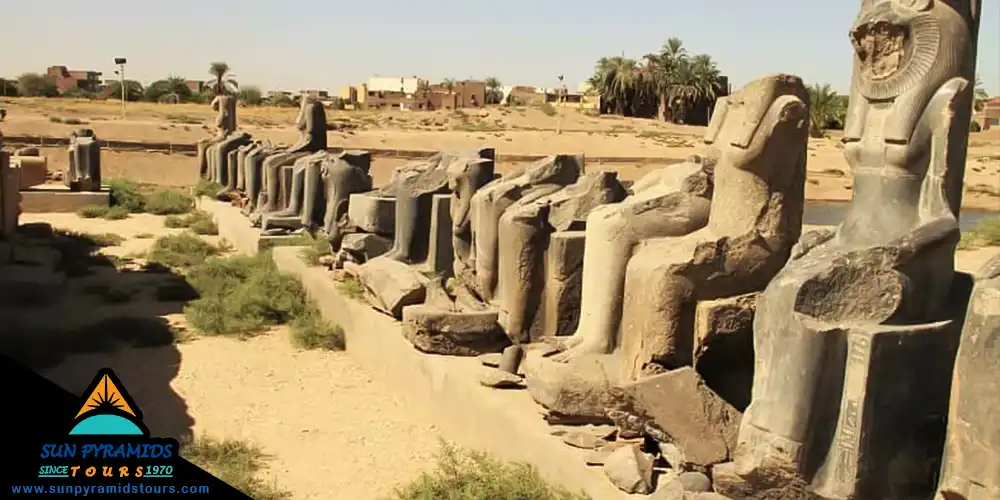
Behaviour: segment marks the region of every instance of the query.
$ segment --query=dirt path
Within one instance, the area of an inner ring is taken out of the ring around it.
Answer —
[[[72,355],[42,373],[71,392],[81,393],[99,368],[113,367],[143,412],[147,424],[155,435],[180,437],[201,435],[250,441],[271,456],[266,476],[298,500],[321,499],[366,500],[379,498],[434,464],[439,438],[437,429],[398,397],[369,376],[343,352],[307,351],[294,348],[285,328],[245,341],[219,337],[198,337],[167,347],[122,350],[111,354]],[[119,221],[80,218],[74,214],[23,214],[21,222],[48,222],[58,229],[90,234],[115,233],[127,239],[120,245],[103,249],[101,253],[123,256],[147,250],[157,236],[182,231],[163,227],[163,217],[141,214]],[[75,324],[80,315],[111,316],[147,309],[144,294],[126,304],[106,306],[88,296],[67,302],[85,304],[81,307],[60,306],[46,314],[61,316],[59,323]],[[160,315],[176,327],[185,328],[184,315],[177,312]]]

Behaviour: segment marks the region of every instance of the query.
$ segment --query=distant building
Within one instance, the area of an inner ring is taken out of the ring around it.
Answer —
[[[982,109],[974,114],[973,120],[981,126],[982,131],[989,130],[994,127],[1000,127],[1000,97],[993,97],[982,102]]]
[[[186,80],[185,82],[187,87],[192,91],[190,92],[197,94],[201,93],[205,90],[207,86],[205,82],[201,80]]]
[[[79,90],[93,92],[98,92],[102,88],[101,72],[86,70],[68,70],[66,66],[52,66],[47,69],[45,76],[53,80],[59,92],[63,93],[74,90]]]
[[[323,100],[329,98],[329,91],[324,90],[307,89],[309,90],[301,90],[299,94],[302,95],[307,95],[311,97]]]

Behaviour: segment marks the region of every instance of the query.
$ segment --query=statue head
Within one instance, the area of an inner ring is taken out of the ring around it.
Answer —
[[[800,161],[807,145],[809,124],[809,95],[801,79],[792,75],[772,75],[753,81],[729,96],[719,99],[704,139],[707,146],[702,159],[704,165],[711,169],[732,167],[755,171],[776,166],[789,166]]]

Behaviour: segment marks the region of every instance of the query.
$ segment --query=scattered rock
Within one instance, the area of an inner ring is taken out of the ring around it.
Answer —
[[[325,267],[329,268],[333,266],[335,259],[335,257],[331,255],[323,255],[318,258],[318,264]]]
[[[653,490],[653,457],[641,451],[639,447],[634,445],[619,448],[615,450],[606,457],[603,470],[612,483],[621,490],[631,494],[650,494]]]
[[[500,351],[509,345],[510,341],[497,322],[497,313],[493,311],[469,312],[460,312],[444,310],[423,304],[405,307],[402,313],[403,336],[422,352],[459,356],[478,356],[482,354]]]
[[[501,353],[489,353],[478,356],[478,358],[482,365],[493,368],[498,368],[500,363],[501,357]]]
[[[575,430],[567,432],[561,436],[564,443],[577,448],[593,450],[605,446],[610,442],[607,439],[609,433],[595,432],[595,429],[583,429],[581,430]]]
[[[660,456],[671,466],[677,469],[683,469],[686,463],[683,452],[676,446],[670,443],[657,443],[660,452]]]
[[[685,492],[692,492],[696,493],[705,492],[711,492],[712,488],[711,480],[706,475],[699,472],[684,472],[679,475],[676,480],[682,484]]]
[[[650,500],[686,500],[685,492],[682,484],[674,478],[658,478],[659,486],[655,492],[650,498]]]
[[[682,451],[685,461],[705,467],[729,460],[736,443],[741,415],[738,411],[709,388],[705,384],[694,368],[687,367],[640,380],[612,391],[607,405],[615,414],[636,417],[658,441],[670,441]]]
[[[500,359],[498,366],[499,370],[509,373],[514,374],[518,373],[518,369],[523,358],[524,351],[520,345],[512,345],[504,350]]]
[[[523,388],[524,386],[523,380],[519,376],[495,369],[484,370],[480,378],[481,385],[500,389]]]
[[[375,300],[376,307],[398,319],[402,319],[403,307],[423,303],[425,296],[425,285],[429,280],[412,267],[398,261],[386,258],[375,258],[360,266],[358,277],[367,290]]]
[[[616,359],[611,356],[589,356],[580,358],[571,363],[560,363],[543,356],[544,350],[526,350],[524,360],[522,364],[529,391],[534,400],[553,413],[565,417],[571,417],[581,423],[605,424],[611,422],[605,411],[610,384],[608,374],[617,372],[610,364]]]

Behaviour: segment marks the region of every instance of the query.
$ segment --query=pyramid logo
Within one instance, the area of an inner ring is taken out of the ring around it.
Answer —
[[[149,436],[149,432],[143,423],[141,411],[126,391],[118,378],[110,368],[104,368],[98,372],[93,381],[84,393],[81,407],[74,420],[74,426],[68,434],[78,436]]]

